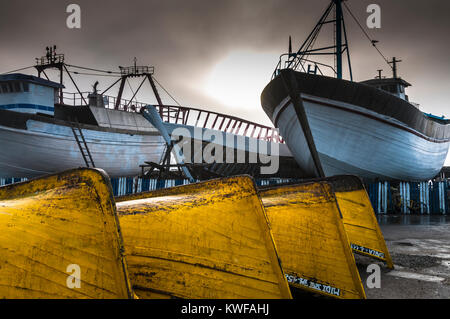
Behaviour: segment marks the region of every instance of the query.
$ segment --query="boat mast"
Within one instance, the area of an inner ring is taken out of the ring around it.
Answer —
[[[106,93],[118,83],[120,82],[119,92],[115,100],[115,104],[114,109],[119,110],[121,106],[123,92],[124,92],[125,85],[129,78],[135,78],[139,77],[143,78],[143,79],[137,90],[134,93],[132,97],[124,107],[128,108],[146,81],[148,80],[150,84],[158,104],[160,112],[160,116],[163,117],[162,110],[164,106],[153,77],[155,69],[153,66],[141,66],[137,65],[137,60],[138,59],[134,58],[133,66],[125,67],[119,66],[121,77],[109,87],[104,91],[100,94],[102,95]]]
[[[336,18],[336,42],[335,44],[336,48],[335,53],[336,51],[336,69],[337,77],[338,79],[342,79],[343,74],[342,73],[342,28],[343,16],[342,9],[341,0],[333,0],[335,4]]]
[[[88,104],[78,86],[71,75],[69,71],[65,62],[65,58],[64,54],[56,54],[56,45],[46,47],[46,55],[36,59],[36,65],[34,66],[38,72],[39,79],[43,73],[47,80],[51,81],[49,77],[44,70],[51,69],[57,69],[59,73],[59,82],[61,86],[59,90],[59,104],[64,105],[63,78],[64,71],[66,72],[73,84],[77,90],[81,98],[85,105],[89,105]]]
[[[281,55],[279,62],[273,74],[272,78],[274,78],[280,73],[281,69],[291,69],[316,74],[318,70],[322,76],[323,74],[319,66],[325,67],[331,69],[335,76],[339,79],[343,79],[343,56],[346,51],[348,63],[348,69],[351,82],[353,78],[348,40],[346,30],[342,4],[343,0],[331,0],[330,3],[310,34],[303,43],[300,48],[296,53],[292,53],[291,36],[289,42],[289,53]],[[334,33],[333,45],[317,48],[313,47],[323,26],[334,23],[335,28]],[[335,62],[334,67],[330,65],[309,59],[314,56],[334,56]],[[308,64],[308,68],[304,68],[307,63],[312,63],[313,69]],[[335,17],[331,17],[334,8],[335,13]]]
[[[44,70],[48,69],[54,69],[56,68],[59,72],[59,82],[61,86],[59,90],[59,103],[63,105],[63,82],[64,60],[64,54],[56,54],[56,45],[52,46],[46,46],[46,55],[40,58],[36,58],[36,63],[35,67],[38,72],[39,79],[43,73],[47,80],[51,80],[50,79]]]
[[[392,61],[388,61],[389,64],[392,64],[393,76],[394,79],[398,78],[397,67],[397,63],[399,63],[403,61],[401,60],[397,60],[394,56]]]

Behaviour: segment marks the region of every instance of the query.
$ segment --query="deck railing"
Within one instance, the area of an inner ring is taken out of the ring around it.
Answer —
[[[284,144],[285,143],[278,130],[271,127],[262,125],[243,119],[233,116],[211,111],[204,110],[196,108],[181,106],[171,106],[167,105],[161,106],[155,105],[163,121],[167,123],[180,124],[222,131],[228,133],[249,137],[271,142]],[[75,106],[84,105],[84,101],[89,101],[88,96],[92,93],[86,92],[82,92],[83,99],[79,93],[73,93],[63,92],[63,98],[64,104]],[[119,110],[129,112],[140,112],[142,108],[149,104],[145,103],[121,99],[119,106]],[[114,109],[116,105],[116,97],[108,96],[103,96],[105,108]]]

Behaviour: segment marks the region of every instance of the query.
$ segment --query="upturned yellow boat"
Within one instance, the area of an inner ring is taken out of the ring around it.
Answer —
[[[163,298],[250,299],[254,298],[261,299],[291,298],[291,293],[281,266],[266,215],[252,179],[244,176],[211,181],[163,190],[124,197],[117,199],[117,206],[124,239],[131,281],[137,295],[141,298]]]
[[[346,176],[337,176],[323,179],[331,183],[340,209],[343,216],[343,222],[353,250],[354,252],[380,260],[386,263],[387,267],[393,269],[394,267],[392,259],[389,252],[367,192],[361,179],[355,176],[348,175]]]
[[[330,297],[346,299],[365,298],[366,297],[350,246],[341,215],[331,185],[325,182],[314,182],[296,185],[281,186],[260,190],[260,195],[263,201],[288,281],[292,287],[323,295]]]
[[[78,169],[22,183],[0,188],[0,298],[15,299],[66,298],[70,299],[89,298],[101,299],[105,298],[120,299],[133,297],[123,253],[124,249],[109,180],[104,171],[88,169]]]

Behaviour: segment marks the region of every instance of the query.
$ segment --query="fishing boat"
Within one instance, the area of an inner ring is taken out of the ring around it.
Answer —
[[[291,39],[288,53],[281,56],[271,81],[263,91],[261,99],[263,109],[280,132],[300,167],[311,177],[327,177],[335,175],[358,175],[366,181],[383,180],[424,181],[434,178],[441,171],[447,155],[450,143],[450,120],[422,112],[416,104],[410,102],[405,90],[410,84],[398,76],[398,59],[394,58],[389,62],[377,47],[377,41],[369,38],[371,43],[380,53],[392,69],[394,75],[388,79],[382,76],[380,69],[377,78],[361,82],[354,82],[343,10],[347,9],[351,16],[357,20],[346,3],[340,0],[332,0],[314,28],[297,52],[293,53]],[[314,45],[323,26],[334,24],[335,38],[333,45],[316,48]],[[317,61],[318,55],[322,58],[327,55],[335,57],[335,66]],[[347,54],[349,80],[343,79],[343,59]]]
[[[243,174],[258,175],[264,163],[210,163],[206,166],[204,162],[180,169],[178,162],[171,166],[173,157],[170,143],[161,130],[172,132],[178,127],[188,128],[193,132],[195,128],[217,130],[232,137],[243,136],[249,141],[258,141],[269,145],[264,149],[272,150],[272,145],[277,146],[282,163],[280,172],[271,175],[301,176],[301,171],[277,131],[272,128],[224,114],[179,105],[173,106],[163,104],[154,75],[154,67],[134,65],[129,67],[120,67],[120,72],[105,71],[66,64],[64,54],[56,54],[56,47],[47,47],[46,55],[36,60],[37,76],[19,73],[0,74],[0,178],[30,178],[81,167],[94,167],[103,169],[112,177],[123,177],[143,175],[147,171],[157,172],[157,178],[163,177],[162,170],[170,177],[205,179]],[[97,81],[92,92],[82,92],[73,78],[74,74],[92,74],[100,76],[116,76],[117,80],[104,91],[99,93]],[[136,96],[145,82],[149,83],[157,102],[154,106],[136,101]],[[130,78],[143,78],[141,84],[135,91],[130,87],[134,95],[128,100],[123,98],[125,86]],[[78,92],[70,93],[65,91],[63,76],[69,77]],[[157,115],[150,121],[144,117],[142,110],[153,107]],[[49,70],[57,70],[59,82],[50,81]],[[114,96],[105,95],[110,89],[120,84],[118,94]],[[247,147],[244,151],[248,159],[252,151]],[[238,147],[236,142],[229,145],[236,152]],[[202,135],[199,142],[203,145],[207,144]],[[175,176],[173,171],[181,173]]]

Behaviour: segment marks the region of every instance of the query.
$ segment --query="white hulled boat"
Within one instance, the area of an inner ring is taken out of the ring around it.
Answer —
[[[426,181],[433,178],[440,172],[446,159],[450,143],[450,121],[445,119],[421,112],[416,104],[410,103],[404,89],[411,85],[397,76],[397,59],[392,60],[393,78],[383,78],[381,74],[375,79],[358,83],[353,81],[347,39],[343,17],[341,0],[333,0],[316,26],[297,53],[290,52],[281,58],[272,80],[262,92],[262,107],[280,132],[300,167],[311,177],[326,177],[345,174],[357,175],[368,181],[378,180]],[[336,15],[335,23],[336,41],[334,46],[316,49],[312,47],[322,26],[330,22],[329,18],[334,7]],[[321,69],[327,65],[310,60],[309,56],[330,54],[336,57],[336,68],[330,66],[337,78],[324,76]],[[344,52],[348,54],[350,81],[342,79],[342,56]],[[376,40],[371,43],[376,46]]]
[[[0,178],[29,178],[79,167],[95,167],[104,169],[111,177],[137,176],[142,174],[144,167],[160,167],[169,154],[169,161],[164,169],[170,173],[170,149],[160,130],[164,125],[171,131],[178,127],[189,128],[192,132],[196,128],[218,130],[228,135],[237,136],[245,136],[248,145],[250,140],[258,140],[270,145],[265,149],[271,150],[274,143],[280,147],[281,171],[272,175],[298,177],[302,174],[287,147],[274,129],[231,116],[199,109],[179,106],[167,106],[162,103],[153,76],[155,68],[136,65],[120,69],[117,73],[118,80],[102,93],[97,93],[97,85],[94,86],[94,92],[81,92],[73,81],[78,93],[65,93],[61,75],[66,74],[73,80],[71,74],[76,73],[68,70],[71,66],[64,62],[64,56],[55,52],[55,48],[47,48],[47,55],[37,60],[38,77],[30,75],[14,73],[0,75]],[[244,174],[259,175],[259,167],[265,163],[213,163],[209,166],[201,165],[191,165],[192,174],[199,179]],[[141,111],[149,105],[135,101],[135,96],[147,79],[159,104],[155,107],[158,115],[154,120],[163,122],[159,128],[146,119]],[[141,85],[130,100],[124,100],[122,96],[125,85],[130,77],[144,78]],[[47,69],[57,69],[60,73],[60,83],[41,78]],[[115,97],[105,95],[113,86],[120,83],[119,94]],[[251,150],[247,148],[243,150],[249,159]],[[238,148],[237,143],[233,143],[230,148]],[[203,144],[208,142],[201,140]]]

